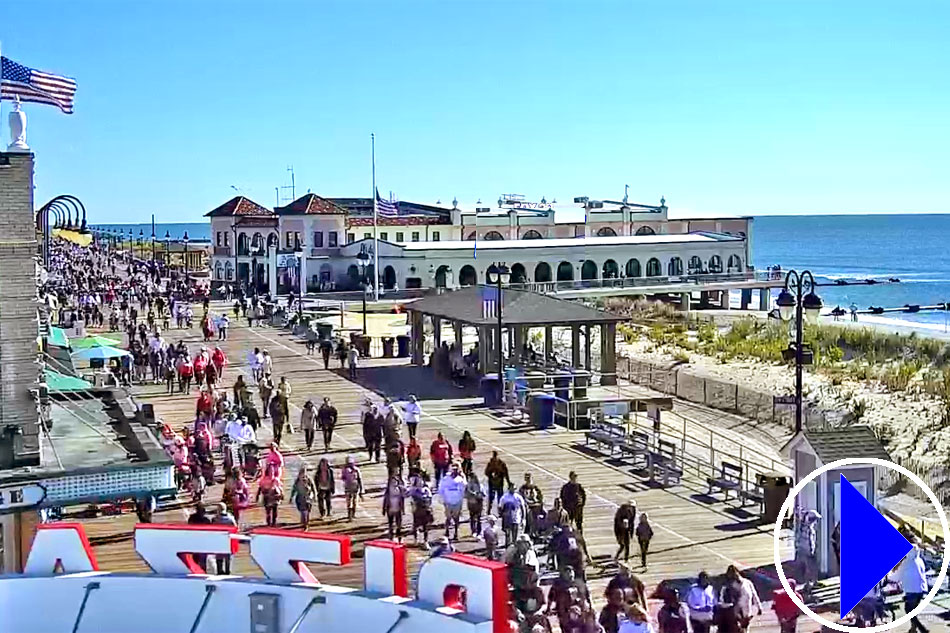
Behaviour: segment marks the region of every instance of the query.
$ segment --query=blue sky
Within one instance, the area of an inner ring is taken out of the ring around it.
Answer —
[[[73,76],[80,82],[75,115],[68,117],[49,107],[28,104],[28,141],[36,153],[36,203],[67,192],[84,199],[93,223],[145,220],[154,211],[159,221],[193,221],[234,194],[231,186],[270,206],[290,164],[295,168],[298,195],[309,189],[326,196],[370,195],[370,132],[376,132],[378,188],[410,201],[493,200],[501,193],[563,199],[579,195],[620,198],[627,183],[633,199],[654,204],[664,194],[673,213],[950,212],[948,85],[950,4],[944,2],[750,1],[426,2],[81,1],[6,3],[0,21],[2,54],[26,65]]]

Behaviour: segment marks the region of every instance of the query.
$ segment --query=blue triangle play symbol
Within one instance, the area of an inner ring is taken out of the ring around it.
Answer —
[[[840,490],[841,517],[840,526],[840,613],[842,618],[850,612],[865,595],[898,564],[912,548],[911,544],[901,535],[845,477],[840,475]]]

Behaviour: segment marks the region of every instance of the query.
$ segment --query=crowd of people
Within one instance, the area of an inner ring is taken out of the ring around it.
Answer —
[[[68,326],[77,321],[125,333],[129,355],[113,367],[121,384],[165,384],[167,393],[196,398],[193,419],[160,425],[162,446],[175,464],[178,491],[195,502],[190,524],[218,523],[247,528],[249,507],[261,505],[267,526],[279,525],[280,507],[290,503],[300,518],[295,527],[306,530],[342,516],[348,521],[383,515],[386,536],[400,542],[407,538],[434,557],[453,551],[463,541],[489,559],[504,561],[510,570],[512,630],[536,633],[553,631],[555,623],[563,633],[703,633],[710,631],[743,633],[763,610],[754,584],[730,565],[717,587],[704,571],[686,588],[663,584],[650,594],[632,570],[635,564],[647,570],[654,531],[649,516],[631,499],[617,507],[613,521],[616,572],[600,599],[587,586],[593,564],[583,529],[589,494],[574,471],[550,500],[529,471],[514,477],[501,451],[492,450],[482,466],[477,438],[465,430],[454,440],[439,432],[424,446],[423,409],[415,395],[402,400],[366,399],[358,415],[365,460],[334,436],[341,415],[329,397],[306,399],[297,414],[291,401],[295,390],[286,376],[280,376],[268,349],[247,350],[248,375],[231,368],[223,347],[232,321],[226,313],[214,314],[207,289],[157,263],[138,261],[102,248],[59,245],[54,254],[55,276],[42,287],[42,295],[61,323]],[[354,375],[361,357],[356,346],[319,337],[315,331],[305,336],[308,354],[319,349],[328,370],[334,357]],[[243,316],[250,326],[268,320],[268,301],[229,292],[235,323]],[[300,459],[295,473],[287,473],[286,438],[302,432],[304,454],[320,454],[315,468]],[[772,602],[783,631],[794,631],[799,610],[784,593]],[[387,473],[377,504],[369,502],[362,469],[377,467]],[[167,340],[173,331],[193,327],[197,312],[203,342],[192,346]],[[437,361],[447,366],[470,363],[455,350],[445,349]],[[140,520],[151,521],[156,501],[149,499],[137,503]],[[230,573],[231,558],[214,557],[217,574]],[[211,484],[222,484],[220,499],[208,498]],[[656,597],[663,603],[652,615],[646,600]],[[351,452],[336,464],[333,457],[339,449]],[[196,565],[207,569],[208,559],[195,555]]]

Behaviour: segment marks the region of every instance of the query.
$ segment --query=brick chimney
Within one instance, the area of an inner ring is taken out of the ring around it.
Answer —
[[[38,378],[36,263],[37,246],[33,199],[33,155],[29,153],[0,153],[0,387],[0,469],[40,464],[39,433],[39,418],[36,404],[31,391]]]

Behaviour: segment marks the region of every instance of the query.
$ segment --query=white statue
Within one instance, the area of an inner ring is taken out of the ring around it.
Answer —
[[[8,118],[10,129],[11,142],[7,149],[10,152],[28,152],[30,149],[26,142],[26,114],[21,109],[19,97],[17,97],[14,106],[14,110],[10,113]]]

